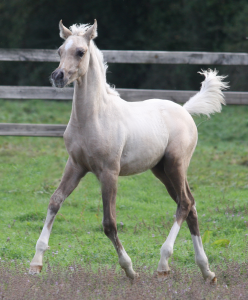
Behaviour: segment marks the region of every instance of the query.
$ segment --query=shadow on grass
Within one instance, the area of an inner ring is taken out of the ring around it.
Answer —
[[[31,276],[24,265],[19,265],[9,262],[0,262],[0,299],[89,299],[179,299],[192,299],[196,300],[209,299],[248,299],[248,263],[239,264],[234,262],[230,263],[224,263],[215,267],[216,274],[218,274],[218,282],[217,286],[212,286],[207,282],[203,281],[198,269],[191,270],[174,268],[166,281],[160,282],[157,279],[154,272],[148,268],[142,267],[138,270],[140,275],[138,279],[132,282],[124,276],[124,272],[120,272],[116,271],[115,267],[111,269],[99,267],[98,270],[92,270],[90,265],[82,266],[76,263],[68,268],[57,266],[52,267],[48,266],[40,275]]]

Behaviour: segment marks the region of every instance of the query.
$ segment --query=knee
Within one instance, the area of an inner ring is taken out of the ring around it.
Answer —
[[[190,210],[188,215],[188,219],[193,220],[197,220],[197,218],[198,218],[196,209],[195,205],[192,205],[191,209]]]
[[[186,199],[183,201],[182,202],[181,206],[183,210],[187,213],[189,213],[192,207],[192,203],[191,203],[190,199]]]
[[[60,208],[63,201],[64,200],[62,196],[54,193],[50,199],[49,205],[48,208],[52,214],[57,214],[57,213]]]
[[[187,217],[190,211],[192,206],[190,200],[186,199],[182,201],[180,201],[180,202],[177,209],[177,219],[184,221]]]
[[[117,231],[116,225],[114,221],[112,220],[103,220],[102,225],[103,223],[103,229],[106,236],[108,236],[112,234],[112,233],[116,233]]]

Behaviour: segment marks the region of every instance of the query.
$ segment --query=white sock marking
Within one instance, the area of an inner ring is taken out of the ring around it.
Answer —
[[[191,234],[194,247],[195,253],[195,260],[201,271],[203,275],[204,279],[208,279],[206,278],[212,279],[215,277],[215,273],[211,272],[209,268],[208,260],[203,247],[201,237],[199,236],[192,235]]]
[[[132,265],[132,263],[131,259],[126,252],[124,248],[119,252],[119,263],[121,267],[125,270],[127,276],[133,279],[134,279],[136,273],[134,271]]]
[[[48,243],[51,231],[52,226],[51,224],[50,229],[48,229],[48,225],[51,220],[53,216],[48,211],[48,214],[46,220],[39,238],[36,244],[36,252],[33,259],[30,264],[31,266],[34,265],[42,265],[42,261],[44,253],[48,248]]]
[[[129,268],[131,266],[132,268],[132,263],[130,258],[126,252],[124,248],[122,248],[124,249],[120,251],[119,258],[119,262],[122,268]]]
[[[175,222],[172,227],[168,236],[166,240],[162,246],[160,252],[161,256],[157,271],[160,271],[158,272],[169,271],[170,269],[168,265],[168,260],[171,255],[172,255],[173,251],[174,243],[180,229],[180,227],[177,222]]]

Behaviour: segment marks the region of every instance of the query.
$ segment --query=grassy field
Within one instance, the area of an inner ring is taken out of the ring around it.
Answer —
[[[214,115],[209,121],[206,117],[195,118],[199,133],[199,141],[188,172],[188,179],[196,201],[200,226],[206,252],[213,270],[220,262],[229,261],[243,262],[247,259],[248,239],[248,107],[242,106],[224,107],[222,114]],[[1,241],[0,252],[1,260],[19,262],[27,266],[34,254],[35,245],[43,225],[50,196],[58,185],[68,156],[62,138],[12,137],[0,137],[0,219],[0,237]],[[155,270],[159,259],[159,251],[173,223],[176,206],[161,183],[149,171],[140,175],[120,178],[117,202],[117,219],[120,238],[127,252],[133,260],[134,267],[143,265]],[[75,261],[82,263],[90,262],[92,266],[100,264],[107,266],[117,265],[117,255],[111,243],[104,235],[101,224],[102,216],[102,205],[99,185],[93,174],[89,173],[63,205],[56,218],[49,244],[51,249],[45,253],[45,263],[55,264],[59,263],[68,267]],[[70,114],[71,102],[41,101],[10,101],[0,100],[1,111],[0,122],[41,123],[67,123]],[[183,224],[175,244],[171,265],[194,267],[194,253],[190,234],[186,224]]]

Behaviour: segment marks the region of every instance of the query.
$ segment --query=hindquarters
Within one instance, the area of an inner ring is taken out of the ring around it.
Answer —
[[[154,174],[166,187],[168,192],[172,198],[178,205],[177,216],[177,220],[180,225],[186,218],[192,206],[195,204],[194,199],[191,193],[187,179],[187,171],[192,154],[194,149],[191,148],[186,151],[186,154],[178,150],[173,149],[173,151],[167,149],[164,156],[156,166],[151,169]]]
[[[191,116],[182,108],[182,114],[174,114],[173,118],[175,122],[170,127],[170,134],[167,146],[163,157],[157,165],[152,168],[152,172],[159,178],[166,187],[170,195],[177,204],[178,205],[177,214],[177,221],[180,226],[187,217],[189,212],[194,204],[194,199],[190,191],[187,179],[187,172],[189,164],[197,143],[197,128]]]

